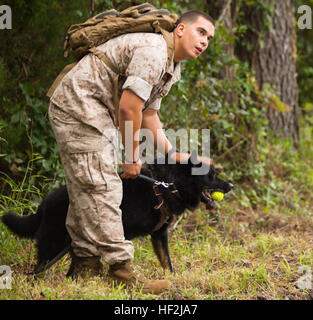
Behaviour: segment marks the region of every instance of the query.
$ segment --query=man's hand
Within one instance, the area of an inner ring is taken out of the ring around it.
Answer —
[[[123,166],[123,173],[121,174],[121,178],[126,179],[133,179],[137,178],[140,173],[141,167],[142,167],[142,163],[140,159],[135,163],[134,164],[130,163],[124,163]]]

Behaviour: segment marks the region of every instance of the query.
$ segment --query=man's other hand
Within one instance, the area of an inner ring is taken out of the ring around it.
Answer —
[[[140,159],[135,163],[124,163],[123,166],[123,173],[121,174],[121,178],[126,179],[133,179],[137,178],[140,173],[142,165],[142,163]]]

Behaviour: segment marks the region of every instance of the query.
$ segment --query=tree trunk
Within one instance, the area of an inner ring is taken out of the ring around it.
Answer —
[[[248,61],[251,67],[255,70],[257,83],[260,89],[264,88],[264,84],[268,83],[275,90],[275,94],[270,105],[267,109],[267,113],[270,128],[291,139],[296,145],[299,139],[298,110],[298,92],[296,74],[296,31],[294,21],[294,5],[292,0],[276,0],[274,3],[274,8],[271,19],[273,31],[264,31],[264,26],[266,26],[266,11],[258,9],[254,6],[243,8],[240,10],[245,12],[245,23],[251,25],[257,32],[251,30],[246,33],[244,40],[249,46],[238,46],[237,53],[240,59]],[[266,0],[267,5],[274,1]]]

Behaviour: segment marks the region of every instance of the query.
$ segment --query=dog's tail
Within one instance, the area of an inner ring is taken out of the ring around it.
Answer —
[[[26,216],[20,216],[13,212],[8,212],[4,215],[1,218],[2,222],[7,226],[9,230],[21,237],[28,238],[34,238],[35,235],[38,228],[40,224],[41,218],[40,209],[39,211],[38,209],[37,214],[34,214]]]

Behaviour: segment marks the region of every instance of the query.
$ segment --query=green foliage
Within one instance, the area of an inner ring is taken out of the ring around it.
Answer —
[[[187,61],[182,63],[182,79],[176,86],[171,89],[171,95],[165,98],[161,112],[161,118],[166,128],[170,127],[176,129],[183,128],[196,129],[209,128],[211,133],[211,156],[217,160],[217,166],[223,165],[230,173],[234,168],[237,172],[229,177],[235,181],[239,181],[243,176],[254,174],[252,170],[246,169],[256,165],[254,155],[257,151],[255,142],[267,135],[267,130],[266,106],[268,98],[266,93],[258,91],[253,73],[247,63],[241,61],[235,56],[231,56],[225,52],[225,45],[233,45],[243,30],[239,26],[234,29],[232,34],[220,24],[214,38],[204,55],[196,60]],[[232,82],[224,75],[226,67],[234,75]],[[234,100],[230,104],[228,96],[235,96]]]
[[[1,31],[0,45],[1,49],[0,66],[0,122],[4,128],[2,136],[8,143],[1,145],[1,154],[7,154],[5,161],[9,166],[16,165],[21,172],[25,171],[25,163],[33,158],[33,149],[43,157],[38,169],[40,173],[61,177],[60,166],[57,150],[47,117],[48,100],[45,95],[54,78],[67,62],[63,57],[63,49],[64,35],[68,26],[87,17],[88,13],[88,5],[83,1],[68,2],[52,1],[40,1],[36,0],[28,1],[21,0],[17,1],[9,1],[5,3],[11,7],[13,15],[13,26],[12,30]]]
[[[225,50],[225,45],[245,45],[245,33],[257,31],[244,21],[245,10],[255,9],[264,12],[264,24],[259,40],[271,29],[271,16],[273,12],[273,4],[263,0],[241,1],[236,24],[230,33],[222,24],[218,25],[215,37],[204,54],[200,58],[182,63],[182,80],[172,88],[170,95],[164,99],[160,115],[165,128],[211,129],[211,156],[216,160],[216,167],[221,168],[223,174],[234,182],[254,190],[247,192],[248,203],[254,205],[274,194],[266,185],[266,179],[275,179],[275,173],[271,177],[267,172],[267,162],[273,142],[267,126],[266,110],[269,106],[270,90],[258,91],[254,75],[248,64],[239,60],[237,56],[229,55]],[[71,61],[63,58],[63,40],[68,25],[85,20],[91,12],[90,2],[83,0],[72,2],[28,0],[6,1],[11,6],[13,14],[13,29],[2,33],[0,40],[1,53],[0,62],[0,130],[0,167],[15,167],[23,176],[28,163],[39,156],[41,158],[34,162],[34,170],[39,174],[62,181],[64,176],[59,159],[58,151],[47,116],[48,100],[45,94],[50,85],[63,66]],[[298,64],[300,101],[305,115],[303,122],[306,129],[313,123],[311,68],[306,62],[313,55],[311,34],[298,31]],[[207,4],[201,1],[177,1],[157,0],[150,3],[179,14],[189,9],[207,10]],[[100,1],[96,0],[94,14],[115,6],[119,11],[130,5],[142,3],[146,1]],[[300,162],[305,158],[310,159],[310,150],[308,146],[302,148],[298,157],[292,156]],[[291,175],[300,178],[300,170],[295,162],[293,167],[283,167]],[[289,149],[288,144],[278,141],[277,145],[285,146],[279,152],[281,158]],[[227,70],[233,74],[232,82],[224,75]],[[300,142],[309,146],[311,140]],[[233,96],[234,100],[230,104],[228,96]],[[302,169],[309,170],[308,166],[299,165]]]

